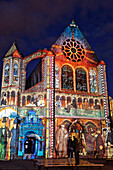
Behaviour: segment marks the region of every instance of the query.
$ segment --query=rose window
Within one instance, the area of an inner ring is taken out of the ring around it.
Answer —
[[[67,40],[63,42],[63,46],[62,47],[63,53],[66,57],[68,59],[75,62],[81,62],[79,61],[83,60],[85,53],[85,51],[83,45],[78,41],[73,40],[75,39],[67,39]]]

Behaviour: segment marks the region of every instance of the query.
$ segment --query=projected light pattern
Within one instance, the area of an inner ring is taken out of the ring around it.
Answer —
[[[63,42],[63,46],[62,47],[63,53],[66,57],[68,59],[75,62],[79,62],[83,60],[85,53],[83,45],[78,41],[76,41],[73,39],[67,39],[67,40]]]
[[[76,136],[80,143],[80,155],[91,157],[89,156],[95,157],[95,149],[98,157],[111,156],[111,147],[107,148],[108,144],[111,146],[109,126],[110,124],[107,96],[107,88],[105,64],[103,61],[99,61],[97,57],[87,41],[73,20],[72,23],[68,26],[57,40],[52,46],[50,50],[39,50],[29,56],[23,57],[19,51],[15,42],[3,58],[3,69],[1,93],[0,118],[0,159],[5,160],[14,159],[19,156],[25,159],[34,159],[40,156],[45,156],[45,158],[62,157],[67,157],[67,141],[69,136],[71,135],[72,139]],[[33,59],[40,59],[40,62],[26,81],[27,64]]]

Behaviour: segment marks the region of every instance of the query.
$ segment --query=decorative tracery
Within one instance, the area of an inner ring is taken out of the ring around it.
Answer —
[[[79,41],[75,41],[75,39],[67,39],[67,40],[63,42],[63,46],[62,47],[63,53],[66,57],[68,59],[75,62],[79,62],[83,60],[85,53],[84,47],[83,46]]]

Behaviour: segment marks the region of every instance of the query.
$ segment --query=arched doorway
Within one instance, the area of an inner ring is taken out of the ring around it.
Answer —
[[[31,131],[30,131],[26,133],[24,140],[24,155],[23,159],[26,159],[28,157],[30,159],[34,159],[36,156],[38,152],[39,146],[40,140],[39,142],[40,138],[35,132]]]
[[[86,132],[85,127],[81,121],[80,120],[77,120],[73,121],[69,128],[69,133],[71,136],[73,141],[74,137],[76,137],[77,138],[79,143],[79,147],[80,155],[83,155],[84,154],[85,142],[85,134]]]

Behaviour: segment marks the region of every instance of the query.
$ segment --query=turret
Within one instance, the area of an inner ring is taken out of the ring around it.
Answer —
[[[9,50],[3,58],[2,57],[3,62],[3,66],[2,81],[1,98],[1,105],[12,105],[14,106],[19,105],[19,98],[21,90],[21,74],[20,70],[21,70],[22,61],[23,57],[18,48],[16,44],[17,43],[13,43],[13,44]],[[5,102],[4,100],[5,97]]]

